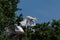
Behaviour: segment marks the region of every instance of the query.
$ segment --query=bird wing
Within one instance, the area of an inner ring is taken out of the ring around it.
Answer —
[[[17,26],[17,30],[15,31],[19,31],[24,33],[24,31],[22,27],[21,26]]]
[[[26,22],[27,20],[26,19],[22,21],[19,23],[23,26],[26,26]]]

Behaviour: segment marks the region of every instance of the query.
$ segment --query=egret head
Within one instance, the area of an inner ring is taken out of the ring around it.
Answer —
[[[27,19],[34,21],[37,21],[38,19],[39,18],[34,18],[30,16],[27,16]]]
[[[33,18],[30,16],[26,16],[28,17],[26,18],[31,20]]]

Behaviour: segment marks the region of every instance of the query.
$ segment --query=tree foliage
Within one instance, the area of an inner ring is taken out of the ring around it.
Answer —
[[[11,38],[8,37],[4,30],[5,27],[11,27],[9,28],[13,30],[15,28],[13,27],[15,22],[16,23],[19,25],[19,21],[22,21],[23,19],[23,15],[21,13],[18,17],[17,15],[17,19],[14,18],[16,18],[15,14],[16,16],[15,12],[20,9],[18,8],[17,7],[18,2],[19,4],[19,0],[0,0],[0,40],[19,40],[17,36],[15,36]],[[60,40],[60,20],[52,20],[52,22],[48,22],[44,23],[46,22],[39,24],[40,23],[36,23],[36,26],[29,28],[31,29],[28,28],[27,31],[27,36],[25,35],[26,33],[21,37],[22,39],[23,40]],[[33,30],[30,30],[33,29],[36,31],[34,33]],[[21,35],[20,34],[20,36],[21,36]]]

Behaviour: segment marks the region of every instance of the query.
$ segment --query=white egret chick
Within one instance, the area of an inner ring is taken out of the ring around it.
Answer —
[[[24,31],[22,27],[17,25],[16,23],[15,26],[16,27],[15,30],[16,33],[24,33]]]

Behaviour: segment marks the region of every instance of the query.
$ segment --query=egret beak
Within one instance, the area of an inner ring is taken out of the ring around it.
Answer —
[[[36,21],[40,19],[37,18],[32,19]]]

